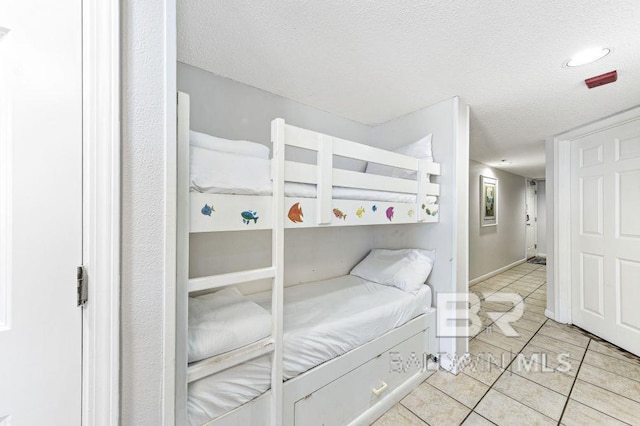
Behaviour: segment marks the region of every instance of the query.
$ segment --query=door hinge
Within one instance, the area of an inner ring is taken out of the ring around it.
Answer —
[[[77,306],[84,306],[88,299],[88,282],[86,276],[85,270],[83,266],[77,266]]]
[[[537,249],[537,244],[534,244],[534,249]]]

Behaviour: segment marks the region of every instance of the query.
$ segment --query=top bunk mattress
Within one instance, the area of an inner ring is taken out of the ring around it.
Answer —
[[[190,147],[190,187],[193,192],[216,194],[257,195],[267,196],[272,195],[271,166],[271,161],[267,159],[214,151],[196,147]],[[351,188],[335,186],[333,190],[332,199],[394,202],[399,203],[417,203],[415,194]],[[285,182],[285,196],[297,198],[315,198],[317,194],[316,185],[293,182]],[[434,196],[428,196],[426,204],[435,204],[438,198]]]
[[[287,287],[284,293],[284,343],[283,374],[284,380],[292,378],[316,366],[343,354],[372,340],[430,310],[432,301],[430,289],[426,284],[414,295],[395,288],[374,283],[352,275],[347,275],[331,279]],[[271,311],[271,292],[264,292],[250,296],[256,303]]]

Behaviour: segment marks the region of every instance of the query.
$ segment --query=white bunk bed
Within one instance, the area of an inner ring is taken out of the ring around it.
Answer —
[[[344,140],[286,124],[283,119],[274,119],[271,130],[273,146],[271,164],[272,192],[267,195],[242,195],[193,192],[189,169],[189,96],[179,92],[178,103],[178,249],[176,329],[176,424],[186,424],[188,383],[206,383],[206,378],[235,371],[248,376],[255,371],[264,387],[266,370],[270,378],[270,388],[254,399],[206,423],[216,425],[254,424],[263,425],[357,424],[370,422],[397,402],[428,375],[425,355],[438,353],[435,335],[435,312],[433,308],[419,310],[405,307],[406,315],[399,323],[392,323],[363,341],[354,340],[354,346],[336,345],[346,350],[296,367],[294,362],[284,362],[283,315],[288,310],[283,307],[284,228],[293,228],[438,222],[439,211],[433,197],[439,195],[439,185],[430,182],[429,175],[440,175],[439,164]],[[187,363],[187,325],[189,296],[262,279],[272,279],[271,291],[249,297],[271,313],[271,335],[244,346],[191,364]],[[251,230],[272,229],[272,265],[263,268],[189,279],[189,233]],[[333,168],[333,155],[351,158],[417,172],[415,181]],[[286,146],[301,148],[317,152],[317,165],[284,160]],[[428,287],[424,286],[422,302],[422,306],[431,306],[431,295]],[[307,287],[298,286],[290,292],[304,294],[319,283],[310,283]],[[297,193],[284,186],[291,182],[298,184]],[[356,199],[358,190],[369,191],[363,199]],[[348,288],[353,277],[337,281]],[[357,285],[382,287],[374,283],[360,282]],[[312,334],[309,328],[303,329],[301,336]],[[396,363],[399,370],[390,369],[390,363]],[[325,281],[320,288],[332,288]],[[400,291],[388,288],[379,291]]]

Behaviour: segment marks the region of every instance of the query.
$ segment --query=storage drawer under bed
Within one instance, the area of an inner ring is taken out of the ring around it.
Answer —
[[[295,403],[295,425],[300,426],[343,425],[347,424],[371,407],[382,400],[390,393],[415,374],[426,368],[426,356],[429,352],[428,343],[428,328],[393,347]]]

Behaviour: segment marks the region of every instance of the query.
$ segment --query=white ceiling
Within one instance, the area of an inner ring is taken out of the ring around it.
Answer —
[[[640,104],[640,0],[528,0],[424,1],[254,0],[178,0],[178,60],[209,71],[366,124],[381,123],[456,95],[471,106],[471,158],[493,166],[505,157],[513,163],[500,168],[528,177],[544,177],[544,138]],[[614,52],[599,62],[571,69],[561,66],[573,53],[592,46],[610,47]],[[618,83],[587,90],[583,79],[618,69]]]

